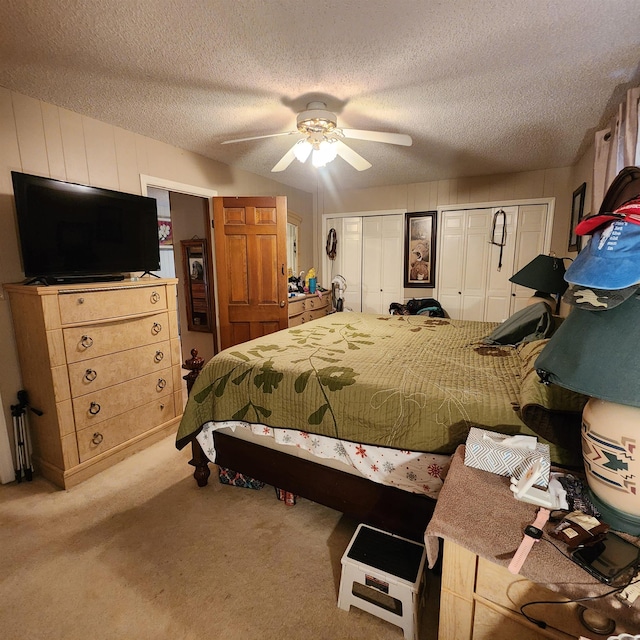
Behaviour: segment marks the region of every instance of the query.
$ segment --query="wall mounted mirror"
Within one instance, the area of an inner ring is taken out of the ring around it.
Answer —
[[[182,247],[186,306],[188,326],[189,331],[213,332],[213,321],[210,292],[211,275],[207,239],[193,239],[181,242]]]
[[[299,267],[298,253],[299,241],[299,227],[302,221],[302,218],[296,214],[288,210],[287,221],[287,266],[291,271],[293,275],[297,275]]]

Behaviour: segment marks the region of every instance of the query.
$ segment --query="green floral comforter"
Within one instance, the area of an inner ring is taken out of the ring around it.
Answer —
[[[217,355],[205,365],[191,392],[177,435],[177,445],[180,449],[209,421],[235,420],[289,428],[350,441],[416,451],[452,453],[458,444],[463,443],[471,425],[507,433],[532,433],[520,419],[517,412],[521,362],[515,349],[482,345],[480,340],[495,328],[496,324],[414,316],[381,316],[346,312],[336,314],[232,347]]]

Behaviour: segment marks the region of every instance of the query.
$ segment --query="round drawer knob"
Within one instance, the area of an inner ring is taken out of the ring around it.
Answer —
[[[155,304],[159,302],[160,300],[160,296],[158,292],[157,291],[153,291],[150,297],[152,303]]]
[[[162,330],[162,326],[160,323],[154,322],[152,328],[152,332],[153,334],[158,335]]]
[[[97,432],[93,434],[92,441],[93,444],[97,445],[101,444],[103,440],[103,436],[101,433]]]
[[[92,382],[96,379],[98,374],[95,370],[91,369],[87,369],[85,373],[84,378],[87,382]]]
[[[78,299],[78,304],[84,304],[85,300],[85,299],[81,297],[79,298]]]
[[[95,402],[91,402],[89,409],[89,413],[92,415],[96,415],[100,412],[101,408],[99,404]]]
[[[93,339],[89,336],[84,335],[86,336],[82,336],[80,343],[81,343],[82,347],[86,348],[90,348],[93,344]]]

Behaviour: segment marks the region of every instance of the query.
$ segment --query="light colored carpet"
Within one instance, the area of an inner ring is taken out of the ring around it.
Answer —
[[[267,640],[272,639],[401,640],[402,629],[356,608],[347,613],[336,606],[341,570],[340,559],[357,525],[335,511],[303,499],[292,508],[277,500],[272,486],[258,491],[220,485],[214,465],[209,486],[199,489],[191,476],[188,451],[177,452],[171,436],[67,492],[56,488],[43,479],[0,487],[0,636],[4,640],[49,639],[80,640],[182,639]],[[429,573],[429,602],[421,621],[421,640],[437,638],[438,579]]]

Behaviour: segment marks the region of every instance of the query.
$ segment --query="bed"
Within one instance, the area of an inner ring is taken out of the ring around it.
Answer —
[[[532,364],[546,340],[529,341],[517,346],[489,345],[483,340],[497,328],[496,324],[420,316],[389,316],[341,312],[238,345],[219,353],[202,368],[191,390],[175,442],[178,448],[192,445],[194,476],[200,486],[208,483],[210,461],[339,510],[359,520],[420,541],[428,522],[450,458],[458,445],[464,443],[471,425],[503,433],[535,435],[550,446],[552,462],[564,466],[580,466],[580,413],[587,399],[559,387],[541,385]]]

